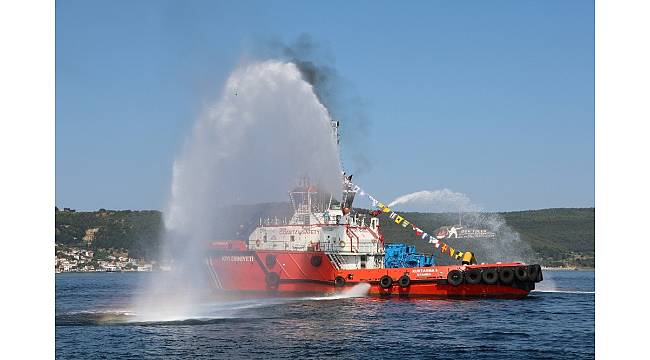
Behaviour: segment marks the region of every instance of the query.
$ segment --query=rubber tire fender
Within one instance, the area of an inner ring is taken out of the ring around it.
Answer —
[[[487,268],[482,270],[482,280],[485,284],[492,285],[496,284],[498,280],[498,276],[497,271],[495,268]]]
[[[265,281],[267,285],[268,288],[272,289],[276,289],[279,285],[280,281],[280,277],[277,273],[273,272],[270,272],[265,275]]]
[[[447,275],[447,279],[448,283],[454,286],[457,286],[463,283],[464,278],[464,274],[461,270],[455,269],[450,271],[449,271]]]
[[[407,275],[403,275],[398,279],[398,283],[401,288],[406,288],[410,286],[411,280],[409,276]]]
[[[385,275],[381,277],[379,281],[379,285],[384,289],[388,289],[392,287],[393,281],[393,280],[390,276],[386,275]]]
[[[346,281],[342,276],[337,276],[334,281],[335,286],[338,287],[343,287],[345,285]]]
[[[537,265],[530,265],[528,269],[529,274],[528,275],[528,280],[534,282],[539,282],[543,280],[543,277],[540,265],[536,264]]]
[[[471,269],[465,272],[465,282],[468,284],[479,284],[481,280],[482,276],[482,273],[480,269]]]
[[[310,260],[311,265],[315,267],[319,267],[322,263],[322,256],[318,255],[313,255]]]
[[[508,267],[501,267],[503,268],[499,268],[498,274],[499,280],[502,284],[507,284],[505,285],[511,284],[514,280],[515,276],[515,272],[512,268]]]
[[[526,266],[520,266],[515,269],[515,277],[520,281],[529,281],[529,268]]]

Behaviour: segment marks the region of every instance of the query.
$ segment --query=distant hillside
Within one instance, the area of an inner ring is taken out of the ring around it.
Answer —
[[[562,266],[595,267],[595,208],[561,208],[557,209],[534,210],[481,215],[497,221],[504,220],[504,226],[499,226],[496,239],[453,239],[446,242],[458,249],[474,251],[479,261],[518,260],[539,262],[548,266]],[[391,221],[386,217],[380,217],[380,223],[387,242],[402,242],[414,245],[422,252],[433,252],[431,245],[415,236],[413,232],[405,229]],[[422,228],[431,231],[439,227],[458,223],[458,214],[434,213],[399,213]],[[446,263],[450,260],[443,256],[438,256],[440,263]]]
[[[106,248],[127,249],[132,257],[139,257],[152,258],[157,255],[160,241],[160,236],[164,228],[161,213],[157,211],[135,211],[125,210],[117,211],[100,209],[99,211],[92,212],[56,211],[55,220],[55,241],[59,244],[88,247],[93,249]]]
[[[480,261],[515,260],[534,261],[550,266],[569,266],[594,267],[595,243],[595,208],[562,208],[487,214],[480,214],[481,217],[506,222],[497,224],[497,239],[453,239],[448,241],[450,245],[462,250],[473,250]],[[153,258],[158,250],[163,227],[162,214],[158,211],[101,210],[93,212],[56,211],[56,243],[95,248],[120,248],[128,250],[132,256]],[[273,216],[283,218],[292,215],[287,203],[274,203],[251,206],[237,206],[229,210],[232,219],[247,219],[231,222],[228,226],[215,230],[215,238],[229,239],[244,238],[258,225],[259,218]],[[415,236],[413,232],[395,224],[383,215],[379,220],[387,242],[402,242],[414,245],[422,252],[430,253],[434,250],[431,245]],[[441,226],[457,224],[459,214],[431,213],[401,213],[408,219],[423,229],[431,231]],[[439,263],[451,262],[446,256],[437,256]],[[362,213],[368,210],[358,209]]]
[[[502,214],[508,225],[518,232],[523,240],[527,242],[540,256],[552,265],[561,265],[563,259],[568,259],[571,265],[580,266],[595,267],[595,208],[560,208],[531,211],[508,212]]]

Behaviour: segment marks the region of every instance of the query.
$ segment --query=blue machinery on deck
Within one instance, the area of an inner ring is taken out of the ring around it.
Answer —
[[[385,255],[384,264],[385,268],[402,268],[425,267],[433,266],[435,264],[432,256],[417,254],[415,246],[412,246],[404,244],[385,244],[384,251],[385,249]]]

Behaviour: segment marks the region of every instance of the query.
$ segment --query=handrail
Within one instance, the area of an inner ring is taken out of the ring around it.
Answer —
[[[359,244],[360,246],[359,240],[360,242],[358,235],[357,235],[351,230],[349,226],[346,226],[346,233],[350,239],[351,240],[350,243],[351,247],[350,251],[353,252],[352,241],[352,237],[353,235],[355,239],[356,237],[357,245],[357,251],[359,251]]]

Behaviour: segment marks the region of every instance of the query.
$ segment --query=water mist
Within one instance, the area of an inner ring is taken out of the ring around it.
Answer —
[[[204,246],[207,241],[219,239],[220,228],[248,220],[233,218],[229,206],[286,200],[287,193],[301,176],[307,176],[323,190],[335,194],[340,191],[340,164],[336,141],[332,135],[330,115],[314,93],[313,86],[304,81],[298,68],[292,63],[271,60],[244,65],[234,70],[226,82],[220,98],[199,117],[181,153],[174,162],[171,195],[165,214],[166,235],[163,243],[164,251],[163,257],[172,260],[172,271],[158,274],[144,297],[140,299],[138,311],[142,319],[161,320],[203,315],[195,313],[202,308],[201,303],[209,285],[205,278]],[[247,233],[241,236],[247,240]]]
[[[496,233],[496,237],[492,238],[472,240],[466,250],[473,251],[480,262],[496,262],[519,261],[531,263],[535,260],[535,254],[530,245],[520,239],[519,234],[507,225],[505,219],[498,213],[484,212],[478,205],[474,204],[466,194],[452,191],[448,189],[431,191],[419,191],[400,196],[393,200],[388,206],[395,209],[406,208],[411,211],[432,212],[438,212],[449,213],[449,225],[456,224],[459,220],[458,213],[462,211],[462,221],[465,226],[483,228]],[[452,240],[448,241],[452,246],[460,240]]]

